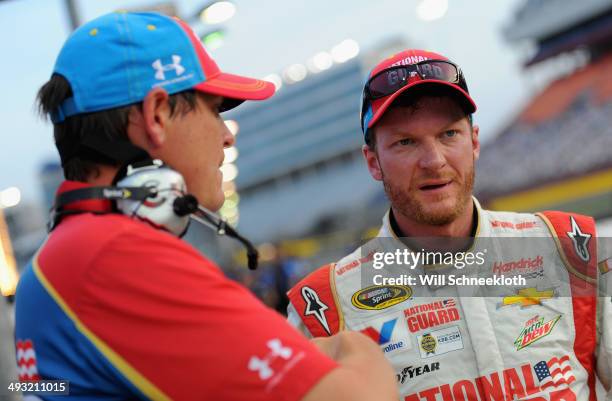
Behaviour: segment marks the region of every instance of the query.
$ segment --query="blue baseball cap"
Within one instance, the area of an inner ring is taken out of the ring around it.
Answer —
[[[208,55],[200,40],[186,23],[178,19],[155,13],[114,12],[95,19],[78,28],[66,41],[56,61],[53,73],[63,76],[71,85],[73,96],[65,100],[52,116],[53,123],[59,123],[74,115],[99,111],[124,106],[142,101],[148,92],[154,88],[161,87],[171,94],[191,89],[235,100],[227,108],[235,107],[245,100],[262,100],[274,95],[274,85],[266,81],[221,72],[214,60]]]

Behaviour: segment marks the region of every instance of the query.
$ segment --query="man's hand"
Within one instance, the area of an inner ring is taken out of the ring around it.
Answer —
[[[398,387],[394,371],[377,344],[366,336],[358,332],[343,331],[333,336],[324,338],[316,338],[311,341],[325,354],[336,361],[341,366],[323,379],[302,401],[334,400],[338,401],[349,400],[353,401],[364,400],[374,400],[387,401],[399,399]]]

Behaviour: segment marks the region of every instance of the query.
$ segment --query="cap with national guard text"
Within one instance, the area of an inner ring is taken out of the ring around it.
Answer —
[[[453,94],[462,104],[467,113],[472,113],[476,111],[476,105],[469,93],[463,74],[459,68],[446,57],[430,51],[411,49],[395,54],[376,65],[370,73],[362,96],[361,123],[364,134],[380,119],[391,104],[401,95],[414,88],[423,88],[427,85],[443,86],[450,89],[449,93]],[[373,78],[378,76],[385,71],[401,66],[416,66],[429,62],[440,61],[445,62],[455,67],[457,76],[456,81],[443,79],[434,75],[425,77],[415,74],[409,75],[401,85],[397,85],[397,89],[384,96],[374,98],[368,97],[367,89]]]

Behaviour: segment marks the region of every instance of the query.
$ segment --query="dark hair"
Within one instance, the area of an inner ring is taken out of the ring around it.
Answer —
[[[428,97],[438,98],[449,97],[456,101],[461,107],[469,121],[470,127],[473,127],[473,115],[467,112],[467,106],[464,99],[457,94],[453,89],[438,85],[432,86],[424,85],[420,88],[411,89],[410,95],[404,93],[394,100],[387,110],[398,107],[403,107],[415,109],[419,109],[419,104],[423,98]],[[376,140],[375,125],[373,127],[367,130],[367,134],[365,136],[365,142],[372,150],[376,150]]]
[[[128,114],[133,107],[141,107],[142,102],[134,104],[96,112],[76,115],[67,118],[62,123],[54,124],[54,137],[56,145],[60,142],[67,142],[77,144],[81,143],[86,135],[101,136],[112,142],[127,141]],[[76,155],[66,160],[61,160],[65,178],[69,180],[86,181],[89,177],[99,174],[98,165],[104,165],[119,166],[117,161],[98,152],[85,149],[80,149]],[[69,82],[61,75],[55,74],[40,89],[37,95],[38,110],[41,115],[48,118],[53,114],[64,100],[72,96],[72,89]],[[196,94],[192,89],[169,96],[169,103],[171,110],[171,117],[177,110],[181,115],[193,110],[196,106]]]

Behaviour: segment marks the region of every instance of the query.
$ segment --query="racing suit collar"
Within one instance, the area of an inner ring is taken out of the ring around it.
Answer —
[[[381,230],[379,232],[378,237],[391,237],[402,243],[401,238],[404,236],[395,222],[391,208],[389,208],[383,217]],[[475,224],[473,224],[471,235],[476,238],[486,236],[485,230],[483,230],[486,226],[484,223],[484,214],[481,206],[478,200],[474,197],[472,197],[474,205],[475,215]]]

